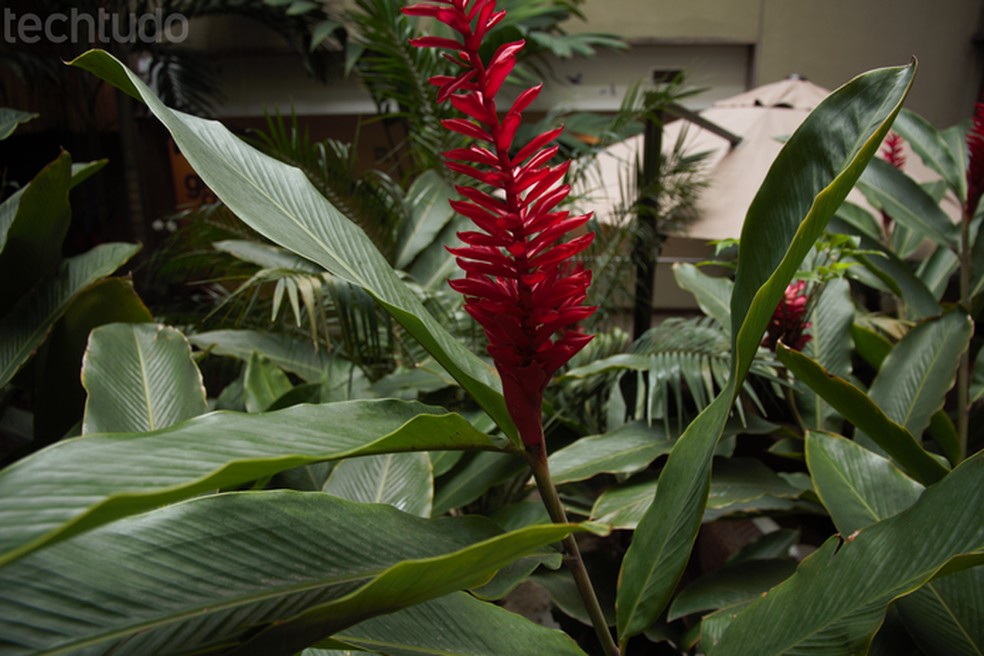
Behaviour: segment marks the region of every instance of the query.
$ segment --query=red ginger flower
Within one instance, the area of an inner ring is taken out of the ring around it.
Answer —
[[[560,134],[562,126],[539,135],[510,155],[523,112],[538,95],[542,84],[523,91],[501,118],[494,99],[513,68],[524,41],[502,44],[486,64],[478,54],[484,36],[505,16],[505,10],[496,10],[495,0],[436,0],[403,8],[404,14],[437,18],[460,36],[459,40],[430,36],[412,39],[411,45],[449,50],[443,55],[459,69],[456,76],[435,76],[429,81],[439,88],[438,102],[448,101],[468,118],[454,118],[443,121],[444,126],[479,142],[445,153],[447,167],[501,192],[493,195],[475,186],[455,187],[466,200],[450,201],[454,210],[472,220],[480,230],[457,233],[465,247],[449,248],[466,276],[449,282],[451,287],[465,296],[465,310],[483,327],[489,342],[488,350],[500,375],[506,405],[527,448],[540,448],[543,440],[541,414],[543,393],[552,375],[593,338],[579,330],[576,325],[597,309],[584,305],[591,272],[567,265],[568,260],[591,244],[593,232],[561,243],[563,235],[586,224],[591,214],[572,216],[555,208],[569,195],[570,187],[562,182],[570,163],[548,165],[559,147],[546,145]]]
[[[886,137],[883,144],[883,148],[880,153],[886,161],[899,170],[903,170],[906,162],[906,159],[902,151],[903,138],[898,133],[891,131]]]
[[[804,332],[810,327],[811,323],[805,320],[808,301],[808,295],[804,293],[806,285],[805,281],[800,280],[794,283],[789,284],[767,327],[767,332],[761,344],[774,352],[777,342],[781,339],[789,347],[800,352],[813,337]]]
[[[964,215],[967,220],[972,219],[976,212],[981,197],[984,192],[984,102],[978,102],[975,107],[975,113],[971,129],[967,136],[969,163],[966,174],[967,180],[967,198]]]
[[[883,159],[899,170],[903,170],[906,160],[902,152],[903,138],[892,130],[886,137],[883,144],[883,148],[880,153]],[[887,241],[890,234],[890,229],[893,219],[883,208],[881,214],[884,233]]]

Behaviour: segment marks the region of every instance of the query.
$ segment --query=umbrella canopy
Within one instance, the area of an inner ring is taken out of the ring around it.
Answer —
[[[683,153],[709,153],[702,166],[707,184],[697,202],[697,220],[687,228],[685,236],[693,239],[707,240],[739,237],[747,210],[783,144],[829,91],[799,77],[791,77],[717,102],[699,114],[703,118],[742,139],[734,146],[724,137],[685,120],[678,120],[665,126],[663,133],[663,152],[670,152],[679,139]],[[599,157],[601,183],[597,188],[579,190],[587,196],[586,209],[593,209],[600,220],[605,221],[620,198],[620,180],[624,179],[627,163],[635,162],[642,150],[642,137],[638,136],[614,145]],[[939,178],[909,150],[904,150],[907,156],[906,173],[921,183]],[[862,196],[855,190],[849,198],[854,202],[867,206]]]

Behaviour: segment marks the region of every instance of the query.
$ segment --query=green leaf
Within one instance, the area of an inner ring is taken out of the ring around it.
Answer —
[[[679,263],[673,266],[674,277],[679,287],[693,294],[699,306],[704,313],[714,319],[723,327],[729,327],[731,323],[731,311],[729,302],[733,289],[733,284],[731,280],[725,277],[713,277],[706,274],[693,264]]]
[[[309,51],[313,52],[330,36],[343,27],[341,23],[333,20],[324,20],[317,24],[312,31],[311,40]]]
[[[219,355],[235,357],[245,362],[249,360],[254,350],[285,371],[295,374],[307,382],[319,382],[332,363],[332,359],[324,349],[315,350],[310,340],[296,339],[286,335],[248,330],[217,330],[188,336],[188,341],[195,346]]]
[[[14,654],[70,652],[88,648],[120,654],[154,654],[216,649],[228,654],[240,643],[245,654],[289,654],[360,621],[482,583],[503,566],[578,529],[570,525],[539,526],[505,534],[480,519],[423,520],[380,504],[360,504],[321,494],[267,491],[213,495],[129,518],[35,553],[0,570],[0,631]]]
[[[950,310],[938,318],[922,322],[904,336],[885,359],[869,390],[869,397],[892,419],[905,427],[913,436],[920,437],[929,425],[932,415],[943,407],[946,393],[953,385],[961,353],[966,349],[973,330],[972,323],[967,315],[958,310]]]
[[[923,483],[935,482],[947,474],[948,469],[924,450],[905,427],[895,422],[865,393],[844,379],[831,375],[809,357],[786,347],[780,343],[776,351],[780,360],[796,377],[818,393],[860,431],[864,431],[908,473]]]
[[[429,449],[498,449],[491,439],[473,429],[461,416],[416,403],[382,400],[293,407],[259,416],[217,411],[153,433],[97,435],[63,441],[26,458],[0,472],[0,523],[5,527],[0,537],[0,563],[8,562],[45,545],[120,518],[215,489],[243,484],[301,465],[354,456]]]
[[[459,508],[473,502],[494,486],[528,471],[528,465],[524,459],[511,454],[495,453],[477,453],[467,455],[446,475],[440,480],[435,492],[433,511],[434,516],[443,514],[454,508]]]
[[[22,298],[0,322],[0,386],[7,384],[42,343],[54,324],[80,292],[100,278],[116,270],[139,250],[139,246],[129,244],[111,243],[98,246],[87,252],[64,260],[55,276],[40,285],[35,292]]]
[[[790,558],[774,559],[750,560],[735,565],[727,566],[703,576],[683,589],[676,597],[670,607],[667,619],[671,621],[688,615],[722,608],[755,598],[791,576],[796,569],[796,562]]]
[[[648,426],[640,422],[632,422],[605,434],[584,437],[548,456],[551,475],[556,485],[587,479],[602,473],[631,474],[644,469],[658,457],[669,453],[675,439],[668,437],[660,425]]]
[[[895,515],[910,507],[920,496],[924,487],[901,472],[888,460],[847,439],[829,434],[809,432],[806,439],[806,458],[815,489],[841,535],[848,536],[861,529],[879,521]]]
[[[876,157],[870,163],[858,182],[858,186],[872,204],[885,210],[896,222],[917,233],[932,240],[940,245],[955,249],[959,239],[958,228],[928,193],[908,176],[886,161]]]
[[[277,400],[290,391],[293,387],[289,379],[283,371],[260,354],[253,352],[246,364],[243,377],[245,411],[251,413],[259,413],[269,410]]]
[[[855,323],[850,330],[858,355],[873,368],[877,371],[886,357],[890,353],[893,346],[892,342],[878,332],[868,327]]]
[[[970,383],[970,402],[975,403],[984,397],[984,358],[979,350],[976,360],[973,365],[971,382]]]
[[[914,274],[908,264],[879,242],[862,236],[860,245],[863,250],[879,252],[879,255],[857,255],[856,259],[891,291],[902,298],[905,305],[906,317],[920,319],[938,315],[942,311],[936,296],[918,276]],[[939,249],[948,252],[946,248]]]
[[[493,369],[471,352],[430,315],[418,299],[404,284],[365,234],[327,201],[300,170],[268,157],[240,140],[220,124],[169,110],[138,77],[105,51],[89,51],[71,63],[89,71],[144,102],[169,131],[182,152],[209,187],[239,218],[269,239],[322,266],[335,275],[364,289],[427,349],[514,441],[518,439],[500,393],[500,383]]]
[[[841,377],[849,377],[852,370],[851,359],[853,347],[851,332],[854,316],[854,306],[850,296],[850,286],[846,279],[835,279],[824,285],[810,315],[810,334],[812,338],[806,346],[806,351],[830,372]],[[802,408],[812,418],[818,429],[823,430],[825,418],[830,411],[818,393],[814,392],[806,395],[808,403]]]
[[[88,395],[82,429],[83,434],[109,432],[143,432],[164,428],[207,412],[206,394],[201,374],[192,359],[190,346],[179,331],[161,325],[116,323],[99,327],[92,331],[83,364],[81,378]]]
[[[905,623],[906,629],[925,653],[934,656],[978,656],[984,653],[984,614],[980,613],[984,605],[984,565],[938,578],[898,602],[896,606]]]
[[[965,166],[958,165],[950,149],[939,131],[921,116],[904,108],[897,117],[893,127],[909,144],[927,166],[938,173],[960,200],[966,198],[966,187]]]
[[[981,556],[960,557],[984,550],[984,515],[979,510],[984,504],[984,487],[980,483],[984,474],[984,454],[979,454],[966,461],[936,485],[928,488],[910,509],[862,530],[850,542],[832,536],[819,550],[803,561],[792,577],[740,611],[721,637],[710,656],[747,655],[749,645],[754,645],[756,656],[769,656],[782,654],[863,653],[881,622],[888,604],[951,568],[979,563]]]
[[[86,401],[86,392],[82,384],[80,373],[90,334],[97,327],[110,323],[149,323],[155,320],[134,289],[131,278],[113,277],[101,279],[78,294],[55,325],[32,365],[35,382],[34,411],[34,430],[38,448],[62,438],[81,425]]]
[[[323,487],[324,492],[349,500],[373,503],[385,503],[407,513],[430,518],[434,495],[432,469],[427,453],[389,453],[344,460],[335,466]]]
[[[284,249],[264,243],[247,240],[224,240],[213,243],[213,247],[217,250],[232,255],[238,259],[258,266],[265,269],[283,269],[315,273],[321,273],[323,269],[305,258],[300,257]]]
[[[902,474],[890,462],[844,438],[812,433],[807,435],[807,459],[817,492],[842,536],[847,536],[911,507],[923,492],[923,487]],[[906,620],[906,625],[928,653],[949,654],[979,654],[984,643],[984,623],[976,620],[982,597],[984,568],[979,567],[935,580],[897,602],[896,607]]]
[[[57,269],[61,260],[62,243],[67,233],[71,217],[68,195],[71,181],[71,157],[63,151],[59,157],[45,167],[30,183],[6,200],[0,208],[0,279],[5,280],[0,290],[0,316],[5,313],[38,283]]]
[[[733,351],[732,374],[723,392],[694,420],[676,444],[662,472],[655,499],[639,525],[623,562],[617,608],[619,640],[625,641],[650,625],[667,605],[685,567],[702,518],[709,488],[711,459],[733,403],[757,351],[765,328],[793,275],[882,142],[907,93],[914,73],[913,64],[903,67],[880,69],[855,78],[822,101],[786,142],[749,209],[743,228],[731,308]]]
[[[10,108],[0,108],[0,140],[4,140],[10,136],[16,129],[18,125],[25,123],[39,116],[37,113],[27,112]]]
[[[334,635],[331,642],[350,646],[367,651],[380,650],[391,656],[436,656],[442,654],[460,656],[500,656],[504,654],[534,653],[555,656],[585,656],[583,652],[570,637],[561,631],[548,629],[490,603],[480,601],[465,593],[454,594],[363,622]]]
[[[450,186],[436,170],[429,170],[417,177],[408,189],[405,202],[409,213],[409,219],[401,224],[397,242],[398,246],[395,258],[395,267],[399,269],[407,269],[421,252],[435,242],[436,238],[455,215],[448,202],[453,192]]]

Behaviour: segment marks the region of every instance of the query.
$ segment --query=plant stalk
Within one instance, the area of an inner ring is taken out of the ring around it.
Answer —
[[[570,534],[563,540],[564,554],[564,561],[573,574],[578,590],[606,656],[620,656],[620,651],[613,639],[582,557],[574,535]],[[527,447],[528,460],[541,497],[551,519],[555,523],[568,523],[568,519],[550,474],[542,439],[537,445]]]
[[[966,457],[967,449],[969,422],[970,347],[969,343],[960,356],[957,384],[957,409],[958,455],[961,461]],[[971,217],[965,209],[961,224],[960,269],[960,305],[966,312],[971,313],[970,285],[971,265],[970,224]]]

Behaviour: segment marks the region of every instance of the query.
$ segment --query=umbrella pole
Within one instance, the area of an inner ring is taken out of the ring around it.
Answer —
[[[636,216],[637,225],[633,254],[636,276],[633,316],[633,337],[636,341],[651,326],[653,310],[653,294],[656,270],[656,259],[664,238],[657,230],[658,200],[658,182],[660,166],[662,135],[662,111],[648,112],[645,121],[642,169],[639,173],[639,185],[640,199]],[[652,97],[646,97],[648,106]]]

